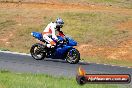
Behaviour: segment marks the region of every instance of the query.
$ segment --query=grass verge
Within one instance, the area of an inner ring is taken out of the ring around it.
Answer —
[[[12,73],[8,71],[0,71],[0,88],[122,88],[117,86],[119,85],[105,84],[89,84],[82,86],[78,85],[76,82],[75,78],[58,77],[48,76],[50,75],[38,74],[20,74]]]
[[[9,49],[4,48],[0,48],[0,51],[9,51]]]
[[[82,57],[82,60],[86,62],[94,63],[107,64],[112,65],[121,66],[132,67],[132,61],[130,60],[124,60],[120,59],[122,60],[116,59],[110,59],[102,57]]]
[[[127,38],[131,37],[132,33],[131,31],[125,30],[126,31],[119,30],[115,30],[117,29],[115,25],[121,22],[128,21],[126,20],[132,19],[132,17],[131,16],[115,14],[111,13],[90,12],[69,12],[63,11],[58,13],[51,10],[41,11],[42,13],[43,14],[39,14],[38,11],[31,10],[30,13],[30,14],[24,10],[22,10],[22,12],[18,18],[22,20],[18,20],[17,18],[13,18],[17,21],[20,21],[21,25],[17,24],[14,25],[13,30],[16,30],[16,33],[13,35],[15,36],[8,41],[11,42],[9,46],[5,46],[4,44],[0,44],[1,47],[5,47],[10,48],[8,49],[12,51],[25,52],[29,52],[29,50],[32,44],[36,42],[34,38],[29,34],[33,31],[35,31],[42,32],[44,27],[51,21],[55,20],[56,17],[59,16],[63,18],[65,22],[65,25],[63,29],[64,33],[72,36],[78,43],[83,44],[81,43],[86,44],[90,43],[94,45],[99,45],[103,46],[104,45],[115,46],[119,43],[123,41]],[[49,16],[44,13],[48,11],[50,14],[54,14],[54,17],[53,15]],[[8,15],[8,18],[13,19],[11,18],[10,17],[10,12],[9,10],[7,17]],[[13,17],[17,16],[16,15],[15,13]],[[10,28],[6,28],[6,30],[11,28],[9,27]],[[34,13],[38,13],[38,14],[34,14]],[[46,15],[41,15],[44,14]],[[17,11],[16,12],[17,14]],[[40,18],[37,18],[38,17]]]

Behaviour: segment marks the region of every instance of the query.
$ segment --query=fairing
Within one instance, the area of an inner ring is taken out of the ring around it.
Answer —
[[[32,32],[31,35],[39,40],[42,40],[43,38],[42,34],[38,32]]]
[[[49,57],[52,58],[63,59],[64,58],[66,53],[68,50],[74,48],[72,47],[77,45],[77,42],[71,38],[70,37],[66,37],[68,41],[68,44],[63,44],[57,45],[57,47],[55,49],[55,53],[51,56]],[[42,34],[38,32],[33,32],[31,33],[33,37],[37,38],[38,40],[42,40],[43,38]],[[60,41],[63,41],[65,39],[61,37],[62,36],[57,36]]]

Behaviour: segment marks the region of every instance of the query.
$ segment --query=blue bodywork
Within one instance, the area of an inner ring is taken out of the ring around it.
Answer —
[[[66,53],[69,49],[73,50],[74,49],[73,46],[77,46],[77,42],[71,38],[70,37],[66,37],[66,38],[68,41],[68,43],[66,44],[59,44],[55,47],[55,51],[53,55],[49,56],[49,58],[54,58],[63,59],[64,58]],[[38,32],[33,32],[31,33],[33,37],[37,38],[38,40],[42,40],[43,38],[42,34]],[[57,36],[59,40],[59,41],[63,41],[65,39],[60,36]],[[54,39],[53,38],[53,40],[54,40]]]
[[[38,32],[32,32],[31,35],[39,40],[42,40],[43,38],[42,34]]]

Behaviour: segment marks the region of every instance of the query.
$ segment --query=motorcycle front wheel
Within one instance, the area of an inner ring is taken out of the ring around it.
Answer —
[[[80,58],[80,54],[78,50],[74,48],[70,49],[67,53],[66,57],[66,61],[71,64],[77,64],[79,62]]]
[[[38,43],[37,43],[33,45],[32,46],[30,50],[31,56],[36,60],[41,60],[45,58],[46,56],[46,51],[45,53],[43,46],[44,48],[44,46]]]

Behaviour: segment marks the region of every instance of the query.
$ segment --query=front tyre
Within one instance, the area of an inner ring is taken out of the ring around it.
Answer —
[[[80,58],[80,54],[78,50],[74,48],[70,49],[67,53],[66,57],[66,61],[71,64],[77,64],[79,62]]]
[[[44,51],[44,46],[41,44],[37,43],[33,45],[32,46],[30,50],[31,56],[36,60],[40,60],[44,59],[46,55],[46,51]]]

